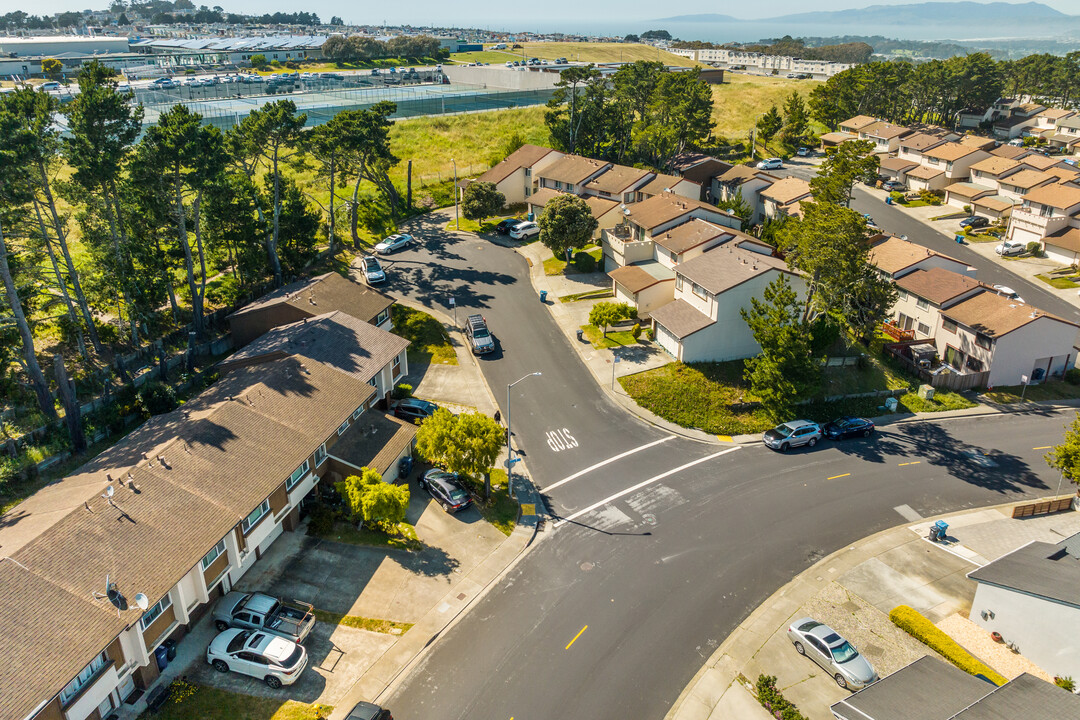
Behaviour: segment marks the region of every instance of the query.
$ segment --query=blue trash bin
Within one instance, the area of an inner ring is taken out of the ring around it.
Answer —
[[[885,199],[885,204],[887,205],[891,205],[893,204],[893,200],[891,196],[887,196]]]
[[[955,237],[955,242],[958,244],[964,244],[965,240],[964,236],[959,234],[958,233]]]
[[[168,650],[166,646],[160,645],[155,651],[155,656],[159,670],[163,670],[166,669],[169,663],[167,658]]]
[[[541,292],[540,290],[540,301],[545,304],[547,295],[548,294],[546,290],[542,290]]]

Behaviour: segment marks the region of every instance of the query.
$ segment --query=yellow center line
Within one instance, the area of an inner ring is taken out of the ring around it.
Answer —
[[[835,476],[834,476],[827,478],[827,480],[831,480],[849,476],[852,474],[850,473],[847,473]]]
[[[569,650],[570,648],[583,633],[588,628],[586,624],[574,637],[570,642],[564,649]]]
[[[901,463],[897,466],[903,466],[910,465],[919,464],[922,462],[920,461],[913,461],[909,462]]]
[[[1031,449],[1035,450],[1050,449],[1053,447],[1051,446],[1042,446],[1033,448]]]

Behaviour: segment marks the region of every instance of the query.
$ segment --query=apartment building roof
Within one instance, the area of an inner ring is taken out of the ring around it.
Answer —
[[[1067,226],[1049,235],[1044,239],[1045,243],[1076,252],[1080,252],[1080,228]]]
[[[268,293],[249,303],[230,315],[231,319],[277,304],[287,304],[312,316],[338,310],[368,322],[394,303],[393,299],[371,288],[346,278],[334,272],[322,275],[289,284]]]
[[[331,448],[330,457],[338,459],[358,468],[371,467],[383,475],[388,472],[406,447],[412,442],[416,435],[418,426],[389,414],[369,411],[356,419]]]
[[[1032,155],[1031,151],[1024,148],[1004,144],[989,150],[991,155],[1014,159],[1020,159]]]
[[[760,195],[773,201],[782,207],[795,201],[803,199],[811,194],[811,188],[808,182],[799,178],[793,176],[784,178],[761,190]]]
[[[898,125],[882,121],[865,126],[859,130],[860,133],[870,137],[886,140],[897,138],[910,134],[911,130],[905,126]]]
[[[1000,195],[989,195],[974,199],[973,204],[978,207],[983,207],[996,212],[1000,212],[1014,207],[1020,203],[1012,197]]]
[[[901,289],[923,298],[936,305],[941,306],[953,299],[978,288],[987,288],[983,284],[973,278],[938,267],[927,269],[917,269],[896,280],[895,284]]]
[[[741,184],[755,177],[763,175],[771,180],[774,177],[761,172],[751,165],[735,165],[717,178],[719,182],[726,183]]]
[[[874,266],[891,275],[903,270],[929,257],[941,257],[955,262],[959,265],[964,265],[960,261],[938,252],[895,236],[881,235],[871,239],[871,247],[869,259]]]
[[[648,195],[655,195],[668,190],[672,190],[676,185],[685,179],[675,175],[661,174],[657,174],[647,183],[638,189],[638,191]]]
[[[1028,673],[1023,673],[953,716],[950,720],[1007,720],[1021,717],[1025,720],[1059,720],[1072,717],[1080,717],[1080,698],[1069,692],[1060,692],[1060,688]]]
[[[1046,174],[1056,177],[1058,182],[1070,182],[1074,181],[1080,176],[1080,172],[1076,170],[1072,170],[1061,167],[1052,167],[1045,171]]]
[[[1005,184],[1026,190],[1046,183],[1055,181],[1056,176],[1037,170],[1027,169],[1023,169],[1000,179],[1001,184]]]
[[[530,144],[526,144],[509,155],[497,164],[478,177],[476,181],[499,183],[518,170],[527,167],[531,167],[537,162],[555,151],[549,148]]]
[[[973,164],[970,169],[973,171],[983,172],[995,176],[999,176],[1022,165],[1021,161],[1013,159],[997,156],[992,156],[983,159]]]
[[[1057,128],[1080,129],[1080,115],[1075,114],[1063,118],[1057,121],[1056,126]]]
[[[1080,203],[1080,187],[1073,186],[1068,184],[1052,183],[1030,189],[1023,197],[1024,200],[1050,206],[1064,210]]]
[[[989,150],[996,145],[996,141],[990,138],[973,135],[965,135],[957,141],[962,145],[982,150]]]
[[[858,115],[839,123],[839,127],[847,127],[858,131],[879,121],[875,118],[864,115]]]
[[[716,216],[733,217],[731,214],[705,202],[685,198],[669,192],[656,195],[643,201],[626,206],[624,213],[630,220],[645,229],[649,230],[663,224],[687,215],[696,210],[704,210]]]
[[[920,152],[946,142],[943,138],[921,132],[917,132],[901,139],[900,144],[901,148],[908,149]]]
[[[613,194],[620,194],[654,174],[651,171],[619,165],[614,165],[606,171],[585,185],[589,189],[598,192],[605,192]]]
[[[676,226],[653,237],[655,243],[675,254],[680,254],[723,235],[730,235],[734,237],[735,231],[729,228],[718,226],[703,220],[696,218]]]
[[[578,185],[597,172],[610,167],[611,163],[606,162],[575,155],[565,155],[552,163],[537,175],[543,178],[572,185]]]
[[[733,242],[710,250],[690,260],[679,264],[676,269],[678,274],[701,286],[714,295],[718,295],[758,276],[774,270],[792,275],[798,274],[788,269],[784,260],[736,247]]]
[[[139,621],[142,613],[134,604],[120,615],[108,601],[91,601],[93,592],[103,592],[106,575],[130,600],[139,591],[155,602],[171,589],[206,553],[281,484],[334,431],[343,418],[374,395],[372,386],[319,363],[290,357],[231,372],[177,410],[153,418],[58,483],[24,501],[0,522],[0,544],[24,575],[0,561],[1,572],[13,581],[0,598],[0,618],[10,619],[0,640],[0,649],[8,659],[22,657],[31,646],[36,659],[30,665],[8,662],[0,666],[0,705],[17,717],[26,717],[40,703],[55,695],[126,627]],[[39,613],[43,597],[56,612]],[[56,638],[55,644],[41,645],[46,638]],[[104,492],[113,487],[112,499]]]
[[[1045,117],[1051,120],[1058,120],[1070,117],[1075,115],[1075,111],[1057,108],[1047,108],[1037,114],[1042,117]]]
[[[951,184],[944,189],[951,195],[963,198],[970,201],[975,198],[994,193],[994,188],[964,181]]]
[[[621,267],[607,273],[611,279],[632,293],[637,293],[661,282],[674,280],[675,272],[670,268],[656,261],[652,260]]]
[[[1019,113],[1028,116],[1036,114],[1040,114],[1048,108],[1044,105],[1033,102],[1029,102],[1015,106],[1012,110],[1013,113]]]
[[[859,139],[856,134],[843,131],[835,131],[826,133],[820,136],[819,140],[824,143],[830,143],[838,145],[845,142]]]
[[[941,312],[958,323],[966,326],[979,333],[995,338],[999,338],[1036,320],[1046,317],[1071,325],[1075,324],[1044,312],[1034,307],[1000,295],[992,291],[987,291],[964,300]]]
[[[979,151],[979,149],[974,147],[955,142],[947,142],[927,150],[924,154],[926,157],[941,160],[947,162],[958,160]]]
[[[918,162],[897,157],[888,157],[880,160],[879,168],[895,172],[902,173],[919,166]]]
[[[921,165],[908,171],[907,170],[907,175],[916,179],[929,180],[944,174],[944,170],[928,166]]]
[[[713,178],[724,174],[733,167],[731,164],[712,157],[706,157],[698,162],[680,170],[681,176],[688,181],[701,185],[709,183]]]
[[[1022,162],[1038,170],[1047,170],[1061,163],[1061,159],[1046,156],[1038,153],[1032,153],[1022,158]]]
[[[671,302],[657,308],[650,313],[651,318],[681,340],[711,325],[715,322],[707,315],[701,312],[684,300],[676,299]]]

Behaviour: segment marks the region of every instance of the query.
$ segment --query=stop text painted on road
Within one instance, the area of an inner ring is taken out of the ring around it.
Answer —
[[[548,446],[553,452],[557,452],[578,447],[579,443],[566,427],[546,432]]]

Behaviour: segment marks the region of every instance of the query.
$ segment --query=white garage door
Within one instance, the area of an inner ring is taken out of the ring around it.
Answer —
[[[656,340],[659,345],[676,359],[679,359],[679,340],[661,324],[656,323]]]

